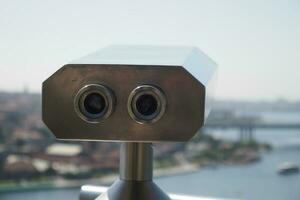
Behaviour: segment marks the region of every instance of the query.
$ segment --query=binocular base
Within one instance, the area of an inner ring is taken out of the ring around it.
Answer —
[[[114,182],[112,186],[106,192],[102,194],[94,200],[171,200],[169,196],[165,193],[152,181],[130,181],[118,179],[118,180]]]

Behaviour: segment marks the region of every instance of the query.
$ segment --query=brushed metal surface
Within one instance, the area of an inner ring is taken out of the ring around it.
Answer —
[[[80,200],[94,200],[103,193],[105,193],[108,189],[107,187],[99,186],[88,185],[84,185],[81,187],[80,194]],[[223,198],[205,197],[197,196],[193,196],[181,194],[172,194],[172,193],[167,195],[173,200],[233,200],[235,199]],[[236,198],[235,200],[237,200]]]
[[[116,180],[112,186],[110,186],[108,190],[95,199],[97,200],[170,200],[167,194],[166,194],[152,181],[153,175],[153,151],[152,144],[148,143],[139,143],[125,142],[121,144],[120,155],[120,179]],[[91,198],[95,193],[86,192],[81,194],[82,198],[84,197]]]
[[[160,189],[154,182],[150,181],[129,181],[117,180],[108,190],[108,191],[102,194],[94,200],[171,200],[169,196]]]
[[[134,65],[112,65],[90,64],[67,64],[50,77],[43,83],[42,112],[43,120],[48,127],[54,134],[57,138],[64,139],[99,140],[118,141],[140,141],[144,142],[161,141],[186,141],[193,137],[204,122],[205,96],[205,87],[181,66],[156,66]],[[78,116],[73,106],[74,98],[80,89],[89,84],[101,84],[110,88],[113,92],[116,99],[116,103],[114,111],[109,117],[96,124],[87,123]],[[131,118],[127,109],[127,101],[131,91],[141,85],[151,85],[158,86],[165,94],[167,103],[167,107],[165,112],[161,119],[154,123],[150,124],[140,124]]]
[[[153,177],[153,151],[152,144],[148,143],[134,143],[129,142],[125,143],[122,143],[120,153],[120,180],[135,181],[151,181]]]

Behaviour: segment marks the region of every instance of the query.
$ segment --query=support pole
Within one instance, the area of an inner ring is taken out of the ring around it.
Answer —
[[[121,145],[120,156],[120,178],[121,180],[130,181],[152,181],[153,175],[153,151],[152,144],[150,143],[134,143],[130,142],[128,143],[122,143]]]
[[[147,143],[125,142],[121,144],[120,155],[120,172],[119,179],[115,181],[111,187],[104,193],[95,199],[97,200],[171,200],[168,195],[161,190],[152,180],[153,176],[153,154],[152,143]]]

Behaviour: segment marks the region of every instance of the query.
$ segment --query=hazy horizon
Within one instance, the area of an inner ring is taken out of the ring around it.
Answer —
[[[55,0],[49,1],[40,1],[34,0],[22,1],[0,0],[0,91],[21,91],[25,89],[34,92],[40,92],[42,82],[62,66],[70,61],[110,44],[193,45],[197,46],[219,64],[218,83],[216,94],[216,99],[227,99],[253,101],[274,101],[278,99],[286,99],[290,101],[300,101],[300,61],[299,57],[300,47],[300,2],[296,0],[276,1],[261,1],[257,0],[247,1],[211,1],[189,0],[183,1],[169,0],[161,2],[156,0],[148,1],[62,1]]]

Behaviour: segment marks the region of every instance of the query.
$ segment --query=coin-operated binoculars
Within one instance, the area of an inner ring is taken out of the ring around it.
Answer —
[[[57,138],[71,140],[92,140],[122,142],[120,154],[120,177],[107,191],[95,199],[100,200],[167,200],[171,199],[152,181],[152,163],[153,157],[152,142],[177,141],[184,142],[192,138],[202,126],[209,111],[216,68],[216,64],[198,49],[194,47],[132,46],[110,46],[64,66],[46,80],[43,84],[42,109],[43,121]]]

